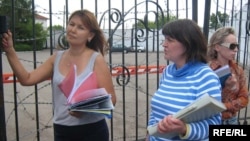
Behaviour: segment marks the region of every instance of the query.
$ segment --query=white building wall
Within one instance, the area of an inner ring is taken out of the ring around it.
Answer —
[[[48,26],[47,25],[47,20],[36,19],[36,21],[34,22],[42,24],[44,30],[46,30]]]
[[[235,28],[236,34],[238,37],[239,35],[238,41],[240,45],[238,55],[239,55],[239,59],[240,63],[249,64],[250,62],[250,53],[249,48],[250,44],[249,35],[246,34],[246,30],[247,16],[247,9],[248,5],[247,4],[242,7],[242,19],[240,19],[240,13],[237,13],[234,18],[233,25],[234,30]],[[241,24],[240,22],[241,20]]]

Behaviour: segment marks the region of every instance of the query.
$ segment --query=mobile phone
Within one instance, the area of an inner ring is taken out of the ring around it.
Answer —
[[[7,24],[8,26],[7,21],[7,16],[0,15],[0,34],[6,33],[8,29],[8,27]]]

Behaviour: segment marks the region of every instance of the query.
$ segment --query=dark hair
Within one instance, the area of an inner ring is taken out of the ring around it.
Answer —
[[[87,42],[86,46],[94,50],[100,52],[103,56],[105,51],[107,47],[108,49],[108,44],[106,40],[103,32],[100,28],[98,24],[97,20],[93,13],[85,9],[86,10],[78,10],[72,13],[70,17],[69,16],[69,21],[70,21],[72,17],[76,16],[80,17],[82,22],[90,31],[91,33],[92,31],[95,35],[91,41],[89,42]]]
[[[179,20],[172,21],[168,23],[167,23],[163,26],[162,33],[164,36],[168,36],[180,42],[186,49],[185,55],[187,56],[186,61],[186,62],[193,61],[199,61],[205,63],[207,63],[207,42],[204,35],[201,31],[200,27],[194,21],[187,19],[177,19]]]

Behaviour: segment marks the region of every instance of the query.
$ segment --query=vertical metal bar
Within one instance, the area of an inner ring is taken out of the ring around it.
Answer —
[[[34,68],[35,69],[37,68],[36,59],[37,59],[36,56],[36,52],[37,48],[36,43],[36,36],[35,21],[35,9],[34,11],[35,5],[34,0],[32,0],[32,20],[33,18],[32,23],[33,28],[32,32],[33,38],[32,44],[33,42],[33,56],[34,64],[33,62]],[[38,89],[37,85],[38,84],[34,85],[35,91],[35,103],[36,119],[36,128],[37,140],[40,141],[40,134],[39,129],[40,131],[39,122],[39,110],[38,105],[39,107],[38,102]]]
[[[137,72],[138,68],[138,53],[136,49],[135,56],[135,68],[136,66],[135,70],[136,68],[135,81],[135,106],[136,110],[135,108],[135,115],[136,113],[135,120],[136,122],[135,127],[136,131],[135,132],[135,139],[138,140],[138,70]],[[135,12],[135,17],[134,21],[135,23],[135,27],[133,28],[132,26],[132,31],[134,28],[134,32],[135,31],[133,35],[131,36],[132,38],[130,39],[134,41],[135,38],[135,47],[137,47],[137,39],[136,41],[137,37],[136,39],[137,35],[137,24],[138,26],[137,21],[137,0],[135,0],[135,4],[134,2],[135,7],[134,10],[135,10],[134,14]],[[133,45],[132,43],[131,45]]]
[[[111,36],[113,32],[113,30],[111,28],[111,19],[110,21],[111,16],[110,18],[111,13],[110,8],[111,10],[111,0],[108,0],[108,10],[109,8],[108,12],[108,16],[109,14],[108,19],[108,27],[109,25],[108,30],[109,35],[108,35],[110,38],[111,39],[108,44],[111,45],[112,48],[113,42],[113,37]],[[114,139],[114,134],[113,129],[114,131],[113,120],[113,116],[112,117],[110,123],[111,132],[110,135],[111,141],[115,140]],[[110,69],[110,73],[112,73],[112,56],[110,51],[109,54],[109,60],[110,64],[109,65]],[[106,17],[104,17],[104,25],[105,25],[106,19],[105,21]],[[104,26],[104,30],[105,30],[105,26]],[[113,112],[112,110],[112,116],[113,114]]]
[[[13,80],[13,84],[14,98],[14,107],[15,119],[16,135],[16,141],[19,141],[19,128],[18,113],[18,109],[17,98],[17,94],[16,96],[17,92],[16,79],[15,74],[13,77],[14,82]],[[15,18],[16,20],[15,15],[16,17],[15,12],[15,0],[12,0],[11,10],[12,12],[12,23],[13,23],[11,28],[12,28],[13,45],[15,45],[15,27],[14,29],[15,25],[15,21],[16,23]]]
[[[240,2],[240,15],[239,24],[238,39],[238,43],[241,44],[241,38],[242,24],[242,17],[243,9],[242,11],[243,5],[242,7],[243,3],[242,5],[242,0]],[[245,64],[246,66],[245,62],[246,52],[245,52],[247,48],[247,43],[245,39],[245,45],[243,50],[244,52],[243,58],[243,62],[242,66],[243,64],[243,69],[245,69]],[[237,53],[237,62],[239,62],[241,53]],[[240,117],[241,109],[238,113],[238,117],[237,121],[238,119],[238,124],[240,124],[239,117]]]
[[[239,37],[241,37],[242,23],[242,11],[244,10],[240,10],[240,15],[239,22],[238,35],[238,43],[241,44],[241,38]],[[237,53],[237,63],[239,61],[240,57],[240,53]],[[240,9],[242,9],[242,0],[240,0]],[[246,47],[246,46],[245,45],[245,47]],[[243,65],[243,67],[244,67],[244,66]]]
[[[211,4],[211,0],[206,0],[205,3],[205,8],[204,19],[203,28],[203,32],[205,36],[207,41],[208,41],[209,27],[210,14]]]
[[[81,0],[81,9],[83,9],[83,0]]]
[[[125,94],[125,85],[122,86],[123,94],[123,99],[122,97],[123,101],[123,140],[126,141],[126,103],[125,99],[126,101]],[[125,14],[124,7],[124,0],[122,0],[122,17],[121,17],[123,21],[122,22],[122,42],[123,46],[125,44],[124,37],[124,31],[125,33],[124,28],[124,17],[125,19],[124,12]],[[126,64],[125,63],[125,56],[123,51],[122,56],[122,65]],[[126,72],[122,71],[122,73],[123,77],[125,75],[124,73]]]
[[[224,21],[223,20],[223,25],[224,27],[227,20],[226,18],[225,20],[226,14],[227,4],[227,0],[225,0],[224,3],[224,11],[223,15]]]
[[[160,17],[161,20],[160,23],[157,19],[157,34],[156,32],[157,42],[156,40],[157,44],[157,56],[156,54],[157,62],[157,68],[159,68],[160,64],[160,56],[159,43],[159,39],[160,35],[159,31],[162,31],[159,29],[163,27],[162,26],[165,24],[164,21],[165,15],[164,15]],[[158,83],[160,79],[159,73],[155,73],[157,74],[157,78],[155,79],[157,79],[156,87],[158,90],[159,84],[160,83]],[[157,14],[159,17],[159,9],[157,6]],[[149,107],[149,99],[147,99],[147,107]],[[150,115],[149,114],[149,110],[147,110],[147,114],[145,115]],[[149,120],[148,116],[147,117],[147,121]],[[158,0],[157,1],[157,2],[159,5]],[[147,98],[149,98],[148,96]]]
[[[232,2],[232,6],[231,19],[231,26],[233,26],[233,25],[234,15],[233,17],[234,13],[234,2],[235,4],[234,0]]]
[[[186,0],[186,18],[188,18],[188,0]]]
[[[146,95],[147,93],[146,98],[146,107],[149,107],[149,100],[150,96],[149,98],[150,95],[148,93],[148,88],[147,86]],[[149,110],[146,110],[146,115],[147,115],[146,119],[145,123],[146,121],[146,125],[148,125],[148,121],[149,117],[148,118],[149,112]],[[146,56],[148,56],[147,51],[148,53],[148,43],[147,40],[145,46],[146,44]],[[145,23],[146,21],[146,26],[148,26],[148,22],[146,20]],[[146,33],[147,34],[147,31],[146,29]],[[146,37],[148,36],[146,35]],[[146,12],[147,14],[147,11]],[[147,17],[148,19],[148,16]],[[148,38],[147,39],[148,41]]]
[[[249,41],[249,37],[250,37],[249,33],[250,31],[249,32],[250,28],[250,22],[249,24],[250,20],[250,0],[248,0],[247,7],[247,14],[246,29],[246,35],[245,40],[246,50],[247,48],[246,52],[246,56],[249,56],[250,55],[249,52],[249,43],[248,45]],[[248,105],[245,109],[245,116],[244,120],[243,125],[248,125],[247,117]],[[248,76],[250,76],[250,70],[248,69]],[[250,87],[250,83],[248,83],[248,91]],[[250,82],[250,77],[248,77],[248,82]],[[246,64],[249,64],[247,61]],[[249,69],[249,66],[247,66],[248,67]]]
[[[149,36],[149,30],[146,30],[146,40],[147,38],[146,42],[145,46],[146,44],[146,69],[148,72],[149,60],[149,56],[148,58],[149,54],[148,50],[149,48],[149,40],[148,42]],[[147,95],[149,92],[149,88],[148,90],[149,86],[149,82],[147,81],[146,82],[146,89],[147,87],[146,92]],[[149,1],[148,3],[149,0],[147,0],[146,7],[146,13],[150,12],[149,11],[149,4],[148,6]],[[145,16],[147,17],[146,22],[146,26],[147,28],[149,24],[148,21],[149,16]],[[146,73],[146,80],[150,80],[149,79],[149,73]],[[147,103],[149,100],[149,94],[147,97]],[[148,102],[147,105],[149,104]]]
[[[97,2],[98,4],[97,0],[95,0],[95,15],[97,20],[98,18],[98,13]]]
[[[168,22],[170,18],[169,9],[169,0],[167,0],[167,20]]]
[[[192,0],[192,20],[198,23],[198,0]]]
[[[1,74],[0,77],[0,139],[1,141],[5,141],[7,140],[6,133],[5,117],[5,112],[4,101],[4,97],[3,82],[3,78],[2,63],[2,36],[0,39],[1,44],[0,49],[0,74]]]
[[[218,10],[219,4],[219,0],[217,0],[216,11],[216,15],[215,13],[216,17],[215,16],[216,20],[214,21],[216,21],[215,25],[215,29],[214,30],[218,29],[217,28],[217,25],[219,21],[218,20],[217,15],[218,17]]]
[[[53,39],[52,34],[53,36],[52,29],[52,24],[53,20],[52,15],[52,0],[49,0],[49,10],[50,24],[50,31],[49,29],[50,33],[50,54],[53,54],[53,42],[52,41]],[[64,27],[64,22],[63,24],[63,29]],[[64,32],[64,29],[63,30]]]
[[[178,6],[179,1],[177,0],[176,1],[176,14],[177,20],[179,17],[179,13],[178,15],[179,11],[179,4]]]
[[[65,7],[66,13],[66,18],[65,16],[66,22],[66,28],[68,24],[68,17],[69,13],[68,8],[68,0],[65,0],[66,9]]]

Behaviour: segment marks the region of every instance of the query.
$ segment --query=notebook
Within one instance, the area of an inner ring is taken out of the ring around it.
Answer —
[[[112,105],[111,95],[107,93],[106,89],[104,88],[98,88],[97,80],[96,76],[94,72],[90,72],[85,78],[85,79],[80,80],[82,81],[77,85],[77,66],[73,65],[70,70],[66,77],[63,80],[58,86],[67,98],[67,102],[69,110],[71,111],[92,112],[90,113],[104,114],[108,116],[109,117],[111,117],[111,112],[114,108],[113,103]]]
[[[213,71],[216,73],[220,80],[220,82],[223,88],[225,86],[225,82],[227,78],[231,75],[231,71],[229,65],[225,65],[225,66],[219,68]]]
[[[224,104],[211,96],[207,94],[205,94],[199,98],[192,103],[187,106],[183,109],[179,110],[178,112],[173,115],[173,117],[180,119],[187,123],[193,122],[201,120],[208,118],[225,110],[226,110],[226,108]],[[158,124],[154,124],[156,125],[148,126],[148,128],[147,128],[149,135],[157,137],[167,138],[171,138],[179,135],[177,134],[179,133],[172,133],[166,134],[158,132],[157,128]]]

